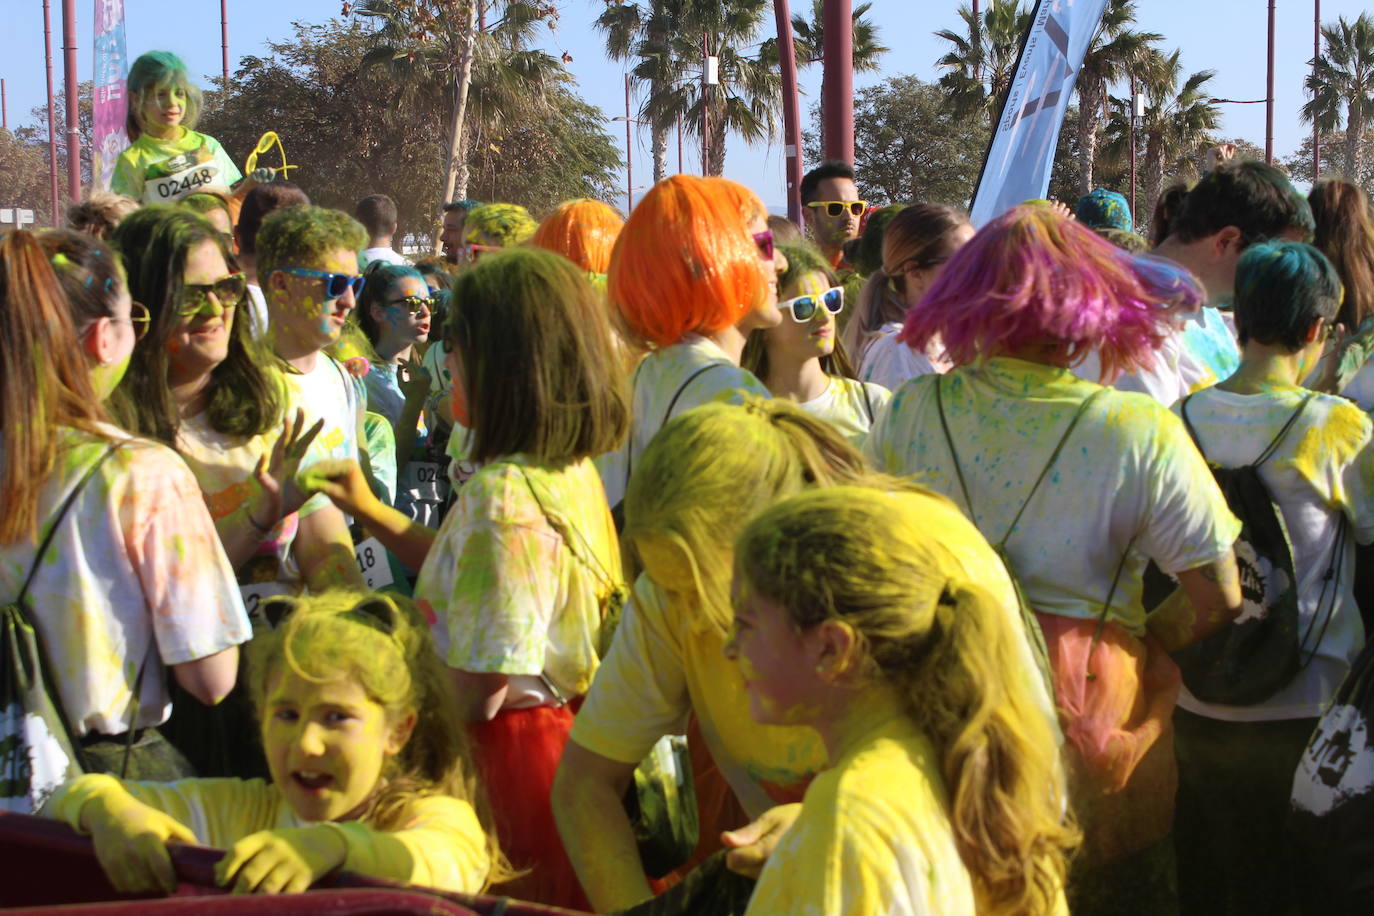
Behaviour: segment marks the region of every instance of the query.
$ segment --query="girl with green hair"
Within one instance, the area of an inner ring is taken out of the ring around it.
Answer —
[[[761,379],[775,397],[791,399],[804,410],[833,424],[852,444],[861,445],[878,412],[892,396],[882,385],[857,380],[840,340],[837,319],[845,307],[845,288],[817,250],[804,245],[778,246],[788,266],[780,278],[779,310],[783,312],[782,323],[750,332],[741,359],[741,367]]]
[[[110,189],[145,203],[171,202],[209,188],[228,191],[243,175],[214,138],[194,131],[201,109],[201,93],[191,82],[184,62],[168,51],[149,51],[135,60],[128,73],[126,131],[131,145],[118,157]]]

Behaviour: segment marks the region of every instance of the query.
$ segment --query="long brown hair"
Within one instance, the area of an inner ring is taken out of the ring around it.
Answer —
[[[798,244],[781,244],[776,247],[786,258],[788,267],[779,278],[779,292],[793,291],[805,274],[822,273],[831,287],[841,285],[838,276],[821,254],[810,244],[803,242]],[[742,352],[740,366],[766,383],[769,370],[769,362],[765,340],[768,329],[755,329],[749,334]],[[826,375],[850,379],[858,379],[842,342],[837,338],[831,353],[820,358],[821,369]],[[785,301],[787,297],[780,294],[780,300]]]
[[[99,286],[98,294],[71,301],[65,294],[46,245],[33,233],[19,229],[0,239],[0,381],[0,437],[4,458],[0,484],[5,496],[0,518],[0,543],[8,544],[36,535],[39,494],[58,462],[60,428],[73,427],[100,434],[95,425],[107,419],[91,381],[89,365],[82,353],[79,333],[93,320],[113,315],[109,305],[123,289],[123,281],[113,263],[109,250],[91,243],[86,246],[99,271],[66,254],[61,260],[62,267],[92,277],[91,289]],[[113,278],[110,284],[93,280],[100,273]]]
[[[1335,266],[1345,287],[1344,300],[1336,320],[1353,333],[1374,311],[1374,220],[1371,216],[1369,199],[1363,189],[1348,181],[1332,179],[1318,182],[1313,188],[1308,198],[1316,226],[1313,243]]]

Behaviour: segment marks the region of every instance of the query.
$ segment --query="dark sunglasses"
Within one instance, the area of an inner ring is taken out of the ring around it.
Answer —
[[[351,286],[355,298],[360,296],[365,284],[364,276],[333,273],[302,268],[288,267],[276,268],[271,272],[281,272],[293,276],[325,280],[325,298],[329,300],[340,298]]]
[[[214,318],[226,310],[240,306],[247,294],[247,279],[243,271],[224,277],[212,284],[184,284],[176,310],[180,317],[189,318],[206,312]],[[214,297],[214,303],[210,298],[211,293]]]
[[[432,310],[435,303],[429,298],[417,296],[410,296],[402,299],[391,301],[384,303],[388,307],[400,307],[406,309],[411,316],[418,315],[421,311]]]
[[[753,233],[752,237],[759,250],[760,254],[764,260],[774,260],[775,252],[774,236],[770,229],[759,233]]]
[[[810,321],[822,305],[831,315],[840,313],[844,306],[844,289],[840,287],[833,287],[818,296],[810,295],[793,298],[779,303],[779,308],[788,310],[796,323],[804,323]]]
[[[833,218],[841,216],[847,210],[853,217],[861,217],[867,208],[867,201],[814,201],[807,204],[808,208],[817,208],[824,207],[827,216]]]

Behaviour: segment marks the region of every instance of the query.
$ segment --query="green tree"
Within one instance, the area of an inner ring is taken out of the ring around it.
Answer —
[[[592,24],[604,34],[607,54],[613,60],[633,63],[629,72],[633,83],[647,89],[647,97],[637,113],[639,119],[648,119],[648,100],[661,96],[669,90],[681,72],[672,35],[681,30],[682,3],[671,0],[651,0],[641,3],[606,0],[606,7]],[[654,183],[663,179],[667,171],[668,124],[650,123]]]
[[[962,116],[980,115],[987,119],[989,130],[994,129],[1003,103],[1011,84],[1022,41],[1032,23],[1032,11],[1021,9],[1020,0],[990,0],[978,19],[967,4],[957,10],[965,26],[962,32],[946,29],[935,32],[936,36],[950,43],[951,49],[936,61],[936,66],[946,71],[937,84],[947,93],[947,104],[953,113]]]
[[[879,69],[879,58],[891,49],[880,44],[878,27],[867,17],[873,3],[865,2],[852,7],[852,59],[854,72],[870,72]],[[823,60],[824,38],[824,0],[811,0],[810,19],[799,13],[791,17],[797,63],[799,68],[805,68],[812,63]]]
[[[1346,132],[1339,130],[1323,133],[1321,140],[1322,163],[1320,175],[1313,176],[1312,138],[1311,133],[1305,136],[1298,150],[1282,161],[1294,183],[1300,186],[1312,184],[1318,178],[1344,178],[1359,185],[1368,193],[1374,193],[1374,156],[1370,153],[1374,145],[1374,123],[1365,128],[1364,135],[1359,141],[1358,174],[1346,167],[1348,141]]]
[[[1312,98],[1301,109],[1302,118],[1307,123],[1314,123],[1323,134],[1344,126],[1345,136],[1343,163],[1351,175],[1360,175],[1362,170],[1360,139],[1374,114],[1374,19],[1362,12],[1353,23],[1340,16],[1335,24],[1324,24],[1320,30],[1326,51],[1315,59],[1312,73],[1306,78],[1306,87]]]
[[[91,185],[93,170],[93,111],[92,82],[88,80],[78,83],[78,129],[80,140],[80,174],[82,187],[87,189]],[[71,203],[67,190],[67,180],[66,105],[65,86],[58,86],[55,91],[54,108],[57,122],[55,132],[59,183],[60,207],[64,209]],[[46,176],[48,151],[48,120],[46,103],[35,107],[30,110],[31,125],[19,128],[14,134],[24,142],[37,146],[45,164],[44,171]],[[44,212],[51,208],[45,205]]]
[[[976,184],[988,139],[987,129],[982,120],[956,116],[944,105],[944,94],[937,86],[910,75],[891,77],[880,84],[860,90],[855,99],[856,179],[861,197],[877,204],[931,202],[966,207]],[[820,158],[820,106],[812,106],[813,129],[805,136],[806,153],[813,161]]]
[[[1136,132],[1139,189],[1136,218],[1151,213],[1168,177],[1195,178],[1199,171],[1200,156],[1216,141],[1213,134],[1220,122],[1220,112],[1205,89],[1216,73],[1209,69],[1186,75],[1181,64],[1181,52],[1176,50],[1167,55],[1156,52],[1158,59],[1149,64],[1153,78],[1143,84],[1146,101],[1145,116],[1137,119]],[[1121,100],[1109,123],[1108,155],[1129,162],[1129,100]]]
[[[1150,79],[1146,69],[1159,59],[1150,53],[1154,44],[1164,39],[1161,34],[1137,31],[1131,28],[1136,18],[1135,0],[1110,0],[1097,31],[1086,53],[1076,79],[1078,102],[1075,137],[1078,157],[1076,196],[1087,195],[1094,186],[1094,168],[1100,131],[1108,116],[1106,110],[1109,86],[1133,73],[1139,78]]]
[[[35,214],[35,226],[52,225],[48,162],[45,147],[23,139],[8,130],[0,129],[0,207],[9,208],[14,207],[32,209]]]

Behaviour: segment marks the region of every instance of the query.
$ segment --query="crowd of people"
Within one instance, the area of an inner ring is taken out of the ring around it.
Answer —
[[[116,890],[174,892],[171,843],[222,848],[215,879],[238,892],[299,892],[338,869],[425,886],[612,913],[1331,913],[1370,907],[1374,848],[1361,827],[1374,782],[1361,552],[1374,538],[1374,218],[1363,190],[1329,178],[1304,197],[1272,166],[1220,156],[1195,185],[1167,192],[1146,239],[1120,195],[1099,188],[1076,206],[1031,200],[975,228],[959,208],[928,202],[869,208],[849,164],[827,161],[802,181],[803,226],[769,214],[755,193],[728,179],[677,175],[655,184],[626,217],[599,200],[569,200],[539,220],[515,203],[462,200],[441,205],[440,257],[407,258],[390,197],[369,193],[348,213],[312,205],[303,188],[262,171],[243,177],[213,138],[194,132],[199,95],[174,55],[153,51],[131,69],[129,139],[111,192],[92,192],[62,228],[0,237],[0,588],[39,649],[58,749],[36,740],[7,808],[40,812],[85,833]]]

